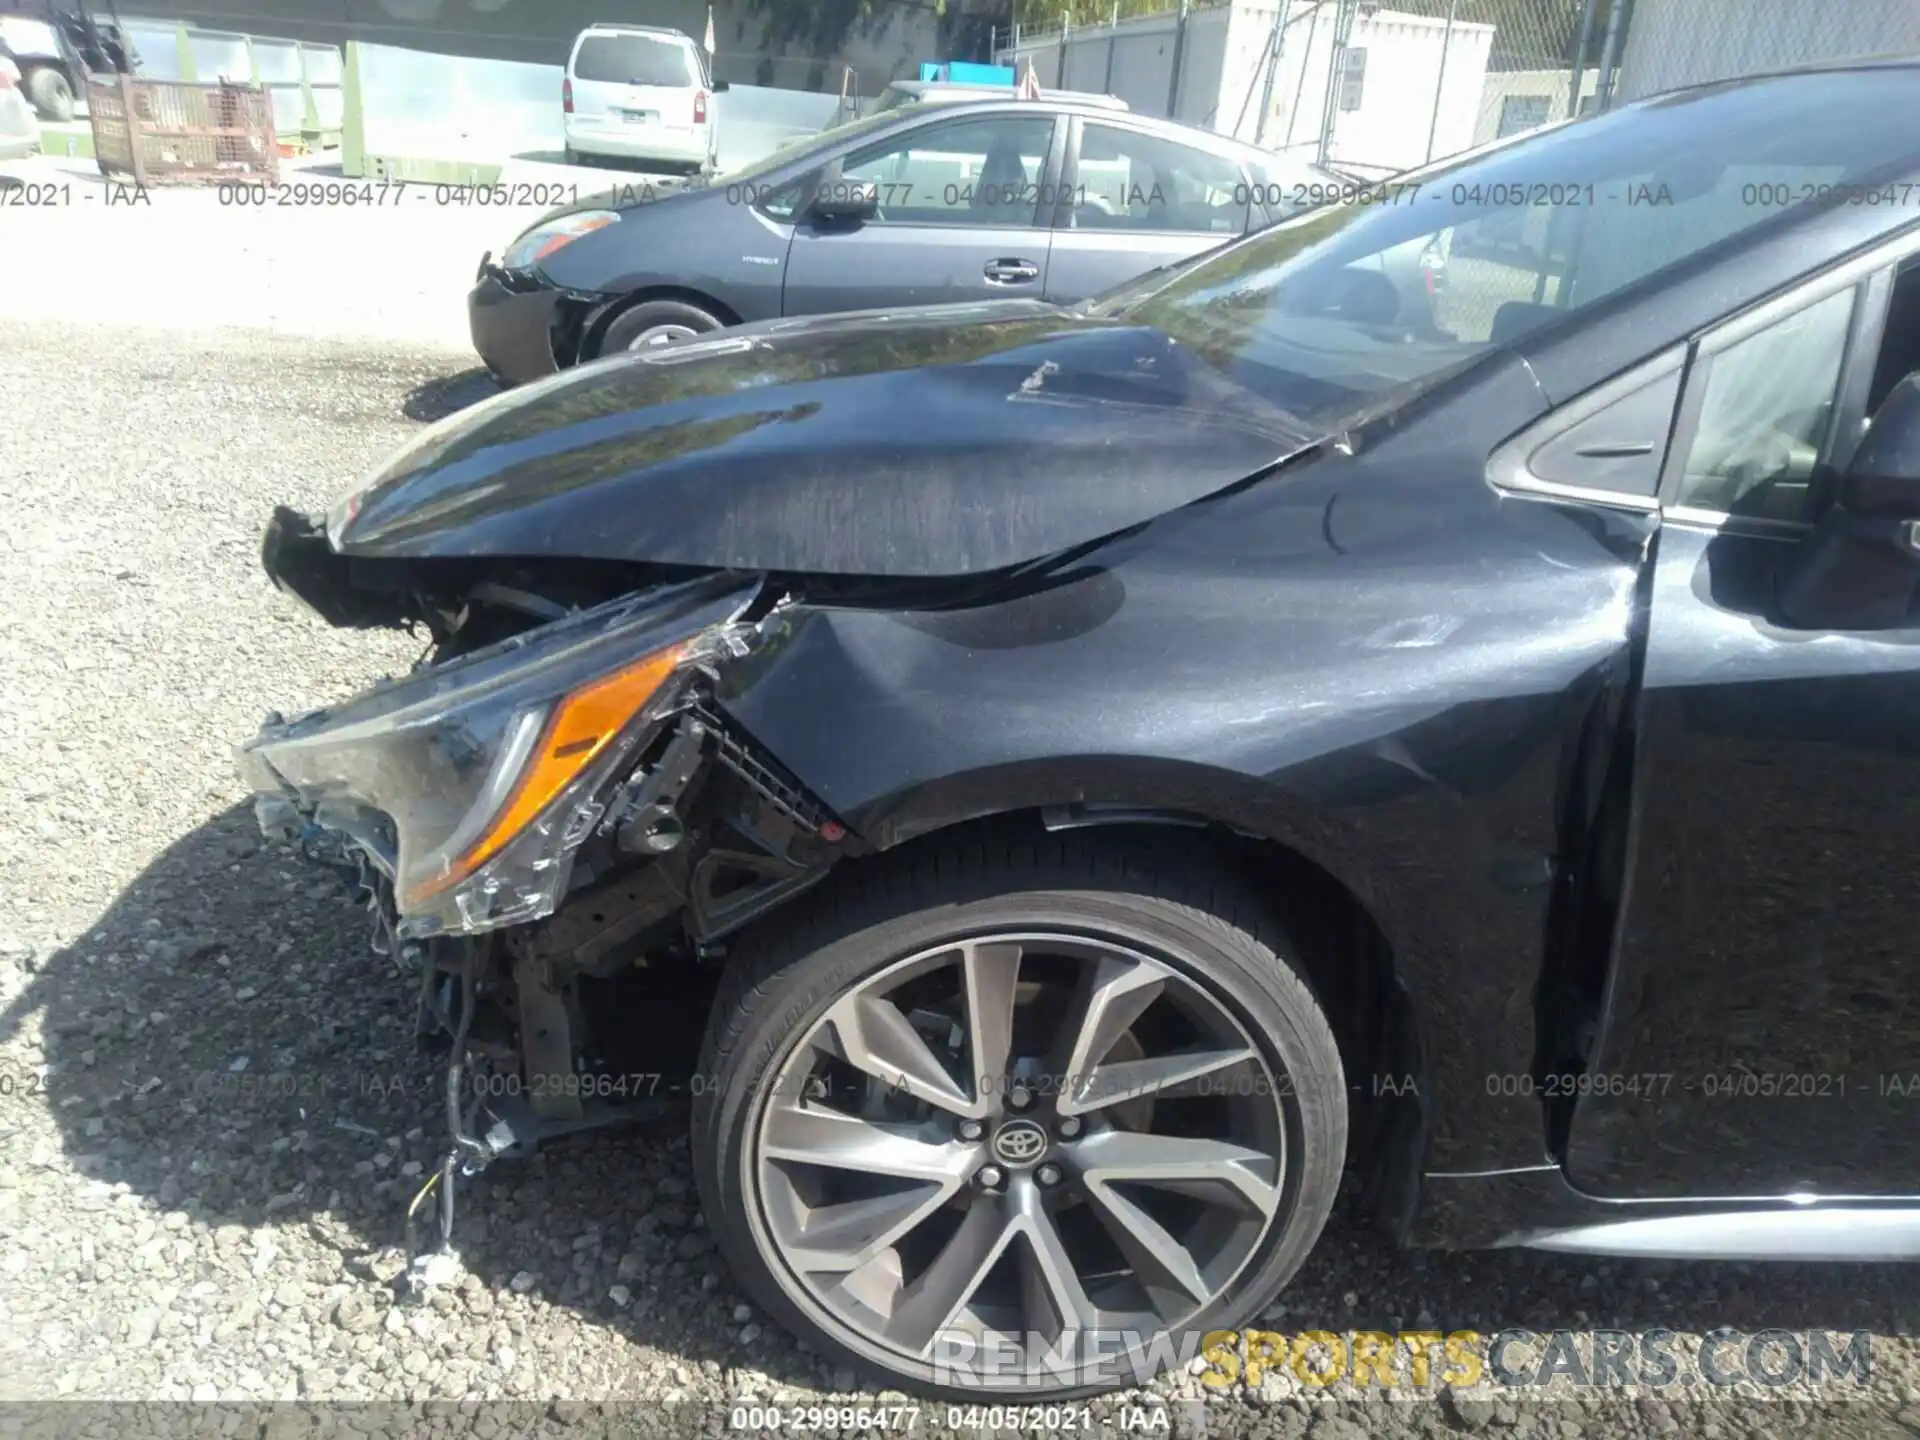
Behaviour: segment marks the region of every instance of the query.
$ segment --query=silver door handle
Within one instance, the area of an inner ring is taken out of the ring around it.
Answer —
[[[1029,282],[1039,278],[1040,268],[1036,263],[1021,259],[1001,259],[989,262],[984,269],[985,277],[991,282],[999,284],[1016,284]]]

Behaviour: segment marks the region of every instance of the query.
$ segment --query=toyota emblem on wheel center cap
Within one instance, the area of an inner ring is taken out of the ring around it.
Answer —
[[[993,1137],[992,1148],[995,1155],[1009,1165],[1024,1166],[1032,1163],[1047,1149],[1048,1141],[1045,1131],[1035,1122],[1024,1120],[1013,1120],[1002,1126]]]

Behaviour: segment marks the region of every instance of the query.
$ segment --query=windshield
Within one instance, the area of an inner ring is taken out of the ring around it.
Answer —
[[[574,77],[580,81],[673,87],[687,87],[696,84],[688,48],[674,41],[636,35],[590,35],[582,39],[574,63]]]
[[[1835,198],[1830,187],[1884,182],[1920,169],[1920,87],[1907,69],[1799,74],[1684,93],[1580,121],[1384,183],[1365,203],[1325,204],[1158,276],[1142,276],[1085,308],[1162,329],[1295,415],[1323,424],[1447,371],[1783,216],[1792,205]],[[1907,185],[1841,193],[1878,205],[1888,231],[1920,213],[1920,189]]]
[[[1013,87],[957,86],[941,90],[919,91],[895,84],[884,88],[875,104],[873,114],[896,110],[915,104],[1011,97],[1014,93]]]
[[[800,135],[784,143],[771,153],[717,176],[715,182],[724,185],[756,180],[788,167],[811,152],[823,142],[838,142],[856,137],[868,131],[882,129],[898,120],[899,116],[884,114],[877,111],[866,116],[854,118],[814,133]]]

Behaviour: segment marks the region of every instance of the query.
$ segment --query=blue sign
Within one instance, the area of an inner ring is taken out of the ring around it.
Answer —
[[[1014,86],[1018,79],[1013,67],[954,61],[956,62],[922,62],[919,68],[919,79],[924,82],[945,82],[967,84]]]

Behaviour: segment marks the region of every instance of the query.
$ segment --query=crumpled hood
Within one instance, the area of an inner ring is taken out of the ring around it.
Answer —
[[[1238,385],[1157,330],[1079,315],[1035,302],[1000,302],[764,322],[673,347],[609,358],[488,400],[430,428],[328,517],[335,549],[359,557],[577,557],[711,568],[901,577],[957,575],[1003,569],[1120,531],[1245,479],[1306,447],[1315,437],[1298,421]]]

